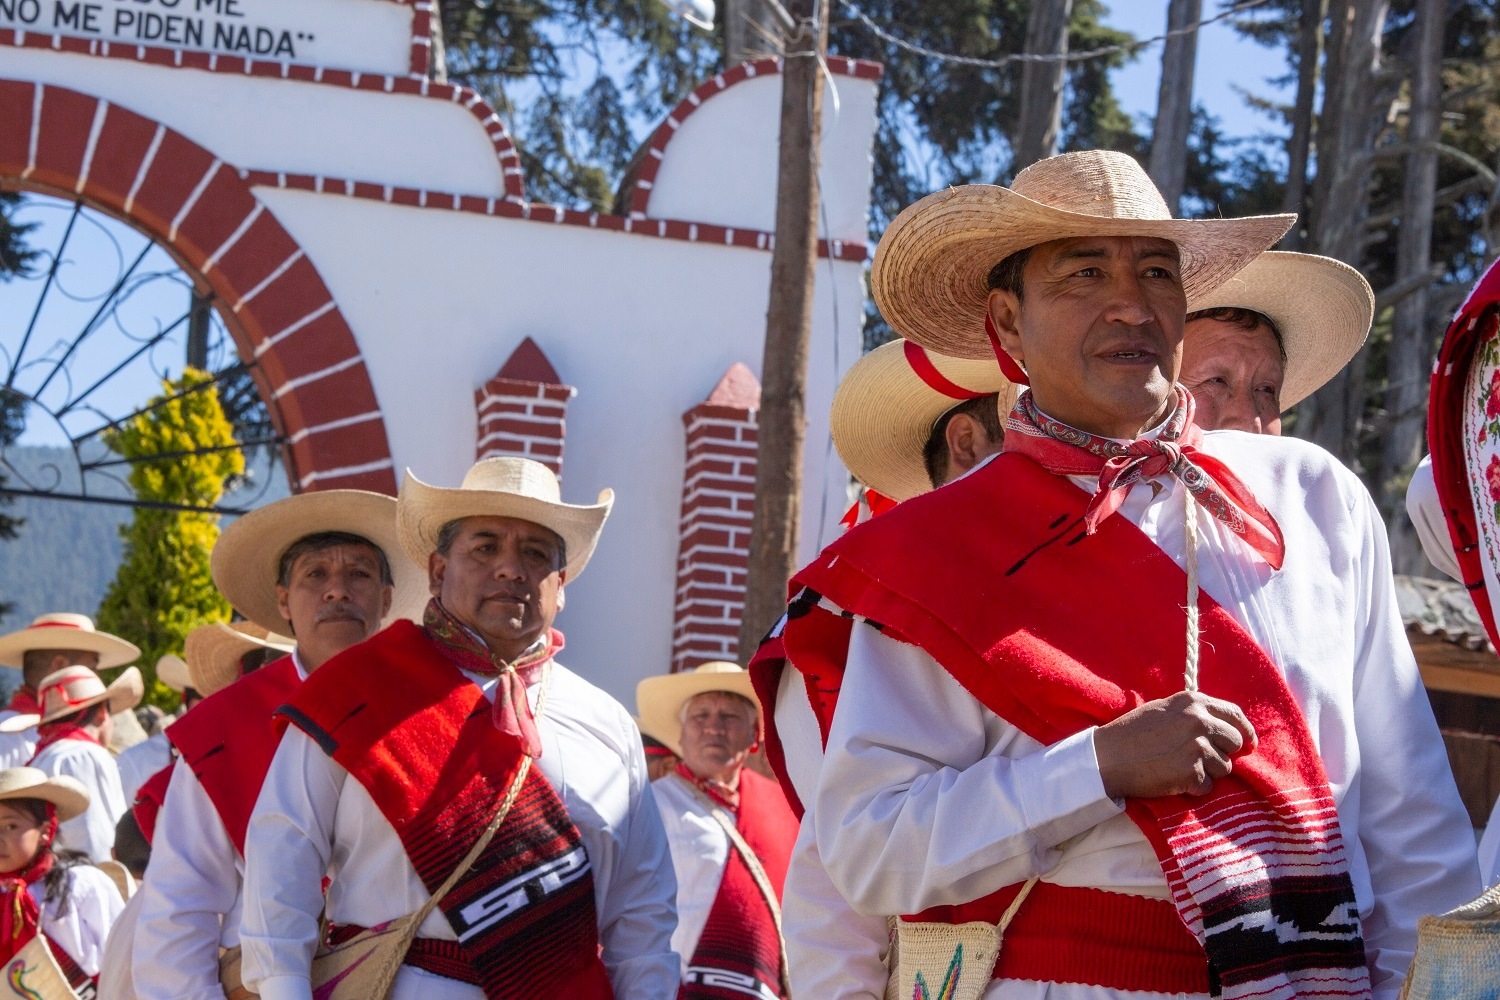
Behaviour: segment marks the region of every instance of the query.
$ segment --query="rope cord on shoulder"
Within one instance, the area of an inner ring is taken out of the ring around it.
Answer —
[[[1199,686],[1200,628],[1199,624],[1198,533],[1197,519],[1198,507],[1190,489],[1185,489],[1185,531],[1186,541],[1185,566],[1187,577],[1186,642],[1185,691],[1196,692]]]

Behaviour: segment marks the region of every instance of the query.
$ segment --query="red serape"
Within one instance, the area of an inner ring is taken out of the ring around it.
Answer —
[[[731,845],[718,891],[678,994],[679,1000],[744,1000],[744,996],[782,997],[781,942],[769,906],[738,850]],[[678,765],[678,776],[701,789],[735,817],[736,828],[758,858],[779,900],[799,827],[777,785],[748,769],[741,770],[737,795],[725,795],[721,789],[699,780],[683,765]]]
[[[487,827],[511,787],[525,751],[521,738],[498,729],[483,693],[458,670],[450,655],[452,635],[443,643],[404,619],[323,664],[278,712],[280,725],[293,724],[308,735],[364,787],[399,837],[416,872],[431,893],[447,879]],[[456,934],[477,981],[491,1000],[567,998],[571,1000],[612,1000],[612,991],[599,952],[592,869],[581,837],[556,791],[538,768],[532,767],[503,826],[475,863],[438,905]]]
[[[908,502],[839,539],[794,579],[800,592],[781,636],[788,658],[825,692],[819,717],[836,698],[847,650],[851,614],[923,648],[982,704],[1047,746],[1182,688],[1185,577],[1181,569],[1126,518],[1105,517],[1091,536],[1082,527],[1090,496],[1021,455],[1005,454],[956,483]],[[1368,996],[1370,990],[1356,906],[1331,791],[1305,721],[1280,672],[1245,630],[1207,595],[1199,595],[1202,691],[1240,705],[1256,729],[1259,745],[1205,796],[1130,800],[1126,809],[1157,854],[1180,917],[1206,949],[1211,989],[1228,997]],[[1084,604],[1112,610],[1104,624],[1086,627]]]
[[[155,825],[166,796],[176,764],[175,760],[141,785],[131,806],[131,811],[148,845],[154,842]],[[220,808],[215,804],[216,812]]]
[[[166,729],[166,735],[199,781],[215,809],[242,858],[248,823],[281,737],[272,720],[273,712],[292,697],[303,682],[293,659],[287,655],[247,675],[204,700]]]

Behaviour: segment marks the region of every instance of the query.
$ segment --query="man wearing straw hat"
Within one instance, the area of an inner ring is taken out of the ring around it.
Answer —
[[[105,670],[127,665],[140,656],[138,647],[121,638],[96,630],[92,619],[85,615],[70,613],[49,613],[37,617],[29,627],[0,637],[0,665],[21,669],[23,683],[14,693],[8,707],[0,713],[0,722],[24,715],[38,716],[40,707],[36,692],[42,679],[68,666],[81,665],[96,670]],[[37,738],[34,728],[0,734],[0,767],[23,766],[35,755]]]
[[[975,186],[939,193],[906,210],[885,233],[871,275],[876,301],[897,331],[928,348],[978,359],[991,351],[1013,380],[1030,382],[1006,424],[1004,453],[967,477],[852,530],[802,572],[781,641],[804,672],[828,649],[848,652],[816,666],[834,679],[819,721],[830,728],[809,818],[834,885],[861,913],[900,916],[896,991],[939,982],[955,997],[1173,995],[1395,995],[1414,943],[1416,918],[1473,897],[1477,884],[1472,841],[1396,610],[1381,522],[1363,486],[1322,451],[1300,442],[1243,434],[1202,435],[1178,376],[1186,301],[1199,301],[1278,238],[1289,218],[1174,221],[1137,163],[1115,153],[1053,157],[1023,171],[1010,189]]]
[[[136,991],[147,997],[213,997],[220,992],[219,951],[239,947],[243,897],[245,830],[278,742],[271,714],[334,655],[374,634],[383,623],[417,606],[423,586],[421,575],[398,558],[394,498],[368,491],[338,490],[297,495],[258,509],[230,524],[217,541],[210,561],[215,583],[246,622],[206,625],[189,634],[185,651],[194,685],[206,699],[167,731],[183,766],[174,766],[152,839],[152,859],[134,952]],[[274,662],[247,672],[268,658]]]
[[[17,715],[0,723],[0,731],[15,732],[35,726],[39,737],[35,757],[27,764],[52,776],[72,777],[83,785],[90,798],[87,810],[58,826],[57,847],[82,852],[95,862],[110,861],[115,825],[126,808],[115,758],[107,748],[112,730],[112,715],[135,708],[144,694],[143,679],[138,669],[130,666],[108,685],[88,666],[68,666],[42,679],[37,687],[40,715]]]
[[[676,730],[681,762],[673,772],[652,786],[667,834],[677,881],[678,925],[671,942],[682,961],[681,999],[720,997],[726,991],[765,997],[789,997],[779,901],[798,824],[777,784],[744,767],[760,736],[759,709],[748,674],[736,664],[712,661],[689,671],[647,678],[638,684],[637,703],[641,719],[656,732]]]
[[[329,663],[279,713],[288,725],[249,827],[244,982],[267,1000],[310,998],[324,874],[331,876],[325,907],[334,946],[379,947],[363,930],[395,921],[415,935],[394,978],[395,999],[668,997],[676,995],[680,967],[670,948],[675,887],[665,838],[649,784],[638,731],[624,707],[556,661],[564,636],[552,626],[567,585],[578,579],[594,549],[613,500],[608,490],[592,505],[563,504],[556,475],[538,462],[498,457],[476,463],[457,490],[429,486],[408,472],[400,494],[398,518],[403,550],[428,573],[431,598],[420,626],[401,621]],[[390,984],[362,982],[343,988],[380,996]]]

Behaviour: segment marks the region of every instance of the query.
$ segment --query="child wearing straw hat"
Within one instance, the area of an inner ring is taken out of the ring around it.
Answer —
[[[33,767],[0,770],[0,967],[7,968],[7,996],[70,1000],[76,995],[91,995],[99,972],[106,940],[125,903],[108,875],[89,865],[86,857],[57,845],[58,826],[81,815],[89,804],[87,789],[68,776],[51,777]]]

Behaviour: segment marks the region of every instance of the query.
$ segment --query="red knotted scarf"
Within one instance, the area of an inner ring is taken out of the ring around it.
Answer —
[[[39,741],[30,763],[34,764],[35,760],[50,746],[66,740],[74,740],[104,747],[103,743],[93,734],[76,722],[69,721],[46,724],[39,727]]]
[[[1280,569],[1286,553],[1282,533],[1273,516],[1226,465],[1198,449],[1203,433],[1194,420],[1195,404],[1189,391],[1176,385],[1176,407],[1155,439],[1141,438],[1126,444],[1083,431],[1045,415],[1026,392],[1022,394],[1007,420],[1003,451],[1024,454],[1056,476],[1098,476],[1098,486],[1086,509],[1083,522],[1089,535],[1095,534],[1100,524],[1118,510],[1136,484],[1168,474],[1182,482],[1201,506],[1243,540],[1274,569]]]
[[[0,873],[0,965],[4,965],[37,935],[40,917],[40,907],[28,890],[29,886],[45,878],[54,866],[54,856],[50,847],[58,829],[55,808],[51,803],[46,803],[46,822],[43,830],[41,850],[27,867],[17,872]]]
[[[15,690],[6,710],[25,715],[40,715],[42,710],[35,691],[28,686],[23,685]]]

